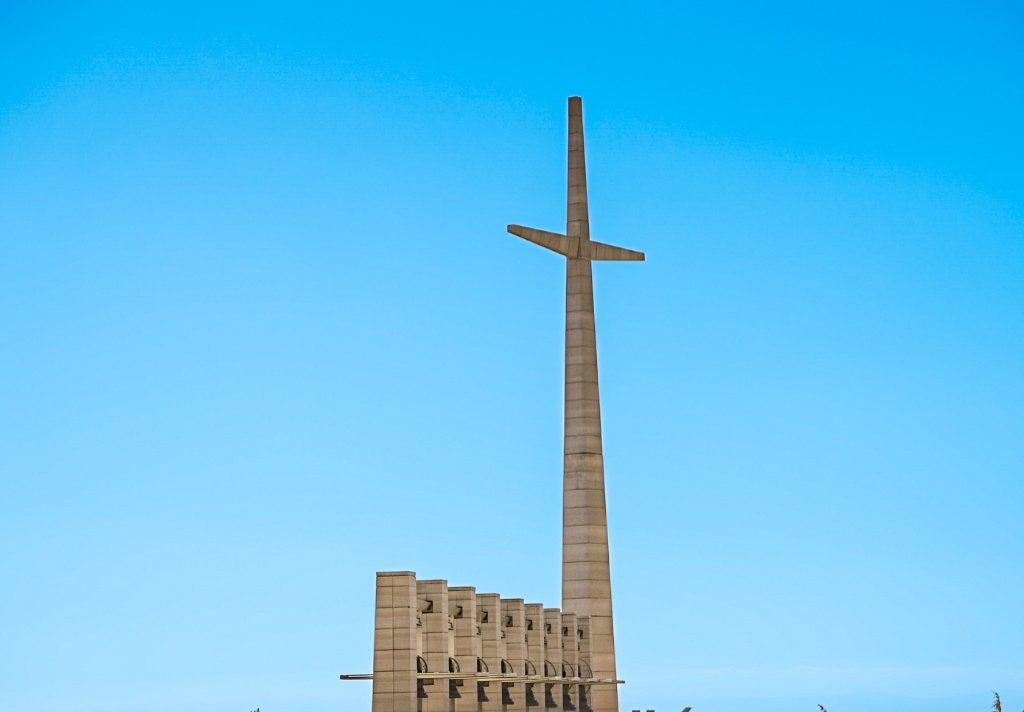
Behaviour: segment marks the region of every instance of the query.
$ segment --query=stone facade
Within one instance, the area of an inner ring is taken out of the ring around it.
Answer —
[[[591,712],[594,689],[614,686],[618,681],[594,677],[590,662],[589,620],[519,599],[502,599],[498,594],[478,593],[471,587],[448,587],[444,580],[417,580],[413,572],[381,572],[377,574],[372,712],[526,712],[531,708]]]

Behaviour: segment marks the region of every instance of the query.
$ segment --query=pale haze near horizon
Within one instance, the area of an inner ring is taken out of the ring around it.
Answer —
[[[823,7],[819,4],[682,8],[667,4],[488,7],[223,4],[220,8],[6,4],[0,11],[0,476],[0,708],[36,712],[368,710],[369,683],[340,683],[338,673],[371,670],[374,570],[399,569],[553,606],[559,602],[563,265],[557,257],[504,233],[507,222],[560,231],[565,223],[565,97],[583,95],[593,238],[647,252],[648,262],[595,267],[614,599],[622,709],[785,712],[948,712],[990,709],[994,689],[1010,711],[1024,708],[1024,534],[1020,525],[1024,467],[1024,118],[1022,12],[1011,2]]]

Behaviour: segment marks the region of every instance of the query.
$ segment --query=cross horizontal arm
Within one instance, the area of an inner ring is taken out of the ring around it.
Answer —
[[[645,253],[636,251],[595,241],[589,241],[588,248],[590,260],[607,261],[645,261]]]
[[[578,253],[578,238],[573,242],[565,235],[512,224],[507,226],[507,232],[567,257],[576,257]]]
[[[513,224],[507,227],[508,232],[569,258],[577,258],[601,261],[645,261],[645,253],[590,240],[582,240],[577,237],[570,237],[563,234],[540,230]]]

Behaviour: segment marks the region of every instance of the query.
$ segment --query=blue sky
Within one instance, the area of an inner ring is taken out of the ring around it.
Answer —
[[[584,96],[593,237],[648,252],[648,262],[595,268],[622,707],[773,712],[894,712],[984,710],[997,689],[1011,711],[1024,707],[1024,182],[1024,14],[1015,3],[538,4],[533,5],[6,3],[0,18],[0,708],[38,712],[368,710],[369,685],[338,682],[337,674],[371,669],[373,571],[398,568],[552,605],[559,599],[563,264],[554,256],[504,233],[511,221],[556,230],[564,224],[565,98]]]

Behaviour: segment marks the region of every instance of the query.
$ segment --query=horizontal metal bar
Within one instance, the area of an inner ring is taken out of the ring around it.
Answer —
[[[599,685],[624,684],[624,680],[597,679],[573,677],[529,676],[509,674],[489,673],[468,673],[456,672],[454,673],[416,673],[416,679],[451,679],[485,681],[564,684]],[[373,680],[373,674],[342,674],[339,679],[346,680]]]

